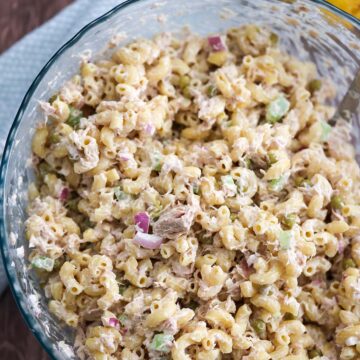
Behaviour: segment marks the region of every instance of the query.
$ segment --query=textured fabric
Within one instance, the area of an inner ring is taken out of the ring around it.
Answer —
[[[34,31],[27,35],[0,56],[0,148],[2,152],[8,132],[14,119],[16,113],[25,94],[35,77],[50,58],[55,52],[84,26],[91,21],[108,11],[115,6],[122,2],[121,0],[79,0],[67,7],[52,19]],[[5,273],[1,263],[0,266],[0,295],[7,283]]]

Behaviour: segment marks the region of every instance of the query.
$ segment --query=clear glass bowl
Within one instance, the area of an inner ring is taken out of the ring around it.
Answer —
[[[0,230],[1,234],[1,250],[10,285],[18,305],[29,327],[53,359],[76,359],[72,349],[74,332],[63,325],[49,313],[43,291],[35,277],[28,269],[26,258],[28,253],[28,245],[24,235],[24,222],[26,218],[27,188],[33,177],[30,155],[30,146],[35,127],[39,119],[37,101],[47,99],[69,78],[78,71],[80,55],[91,50],[95,57],[104,53],[108,41],[115,33],[126,32],[127,36],[123,43],[137,37],[149,37],[156,33],[166,31],[178,31],[188,25],[193,31],[203,34],[213,33],[246,23],[254,23],[268,26],[281,35],[281,45],[285,50],[294,54],[300,58],[315,61],[321,75],[333,79],[338,91],[337,102],[344,95],[354,75],[360,66],[360,22],[324,1],[299,0],[295,2],[291,0],[186,0],[179,1],[163,0],[130,0],[123,3],[85,27],[53,56],[34,81],[27,93],[18,112],[7,140],[1,166],[0,186],[2,205]],[[356,137],[360,136],[359,126],[355,126]]]

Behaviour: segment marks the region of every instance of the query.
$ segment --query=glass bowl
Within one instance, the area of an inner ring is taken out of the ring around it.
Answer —
[[[72,349],[74,332],[63,325],[49,313],[43,291],[35,276],[29,269],[26,259],[29,249],[24,234],[24,222],[26,218],[27,189],[34,176],[31,167],[31,139],[40,116],[37,105],[38,100],[47,100],[68,79],[77,72],[82,54],[91,52],[96,57],[108,51],[106,44],[113,35],[120,32],[126,32],[127,38],[122,40],[121,44],[138,37],[149,37],[156,33],[166,31],[179,31],[186,26],[200,34],[214,33],[245,23],[254,23],[268,26],[281,35],[281,47],[300,58],[315,62],[321,75],[332,79],[336,85],[338,93],[335,101],[339,101],[346,91],[354,75],[360,66],[360,22],[324,1],[298,0],[184,0],[180,1],[162,0],[130,0],[124,2],[85,27],[55,54],[36,78],[27,93],[16,116],[7,140],[1,166],[0,183],[2,207],[1,212],[1,251],[10,285],[17,303],[29,327],[53,359],[77,359]],[[357,118],[354,134],[356,139],[360,134]]]

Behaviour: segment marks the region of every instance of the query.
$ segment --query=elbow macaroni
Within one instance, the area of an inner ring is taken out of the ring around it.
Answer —
[[[360,171],[349,143],[349,129],[345,124],[327,125],[334,110],[323,101],[333,93],[328,81],[319,81],[314,65],[294,58],[277,47],[278,36],[257,24],[230,29],[224,36],[205,38],[189,35],[182,41],[169,34],[160,34],[152,40],[140,40],[114,49],[111,59],[83,62],[79,74],[66,83],[50,102],[39,102],[47,120],[35,130],[32,143],[37,179],[29,188],[29,217],[26,222],[26,236],[29,241],[31,266],[47,281],[45,288],[51,313],[80,332],[82,344],[78,348],[95,360],[127,360],[160,359],[189,360],[246,359],[251,360],[360,359]]]

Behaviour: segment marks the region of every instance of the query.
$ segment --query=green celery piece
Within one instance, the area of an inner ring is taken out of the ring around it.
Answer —
[[[52,171],[52,169],[50,165],[44,161],[43,161],[39,164],[38,169],[41,177],[45,177],[46,175]]]
[[[213,97],[217,95],[218,92],[216,87],[212,85],[208,85],[210,86],[207,89],[207,94],[209,97]]]
[[[277,122],[283,118],[289,110],[290,106],[289,102],[284,96],[280,96],[274,100],[269,104],[268,105],[266,109],[266,121],[272,124],[276,123]]]
[[[80,199],[78,198],[74,198],[76,199],[71,199],[66,202],[65,207],[70,210],[73,211],[78,211],[78,204]]]
[[[330,133],[332,129],[332,128],[329,124],[324,121],[321,121],[321,126],[322,130],[321,141],[325,142],[326,140],[327,142]]]
[[[160,172],[162,168],[162,165],[159,161],[158,163],[154,165],[153,170],[157,172]]]
[[[308,88],[311,93],[315,93],[315,92],[320,90],[322,86],[322,84],[321,80],[317,79],[314,79],[310,81],[308,85]]]
[[[186,88],[190,83],[190,77],[186,75],[182,75],[181,77],[180,75],[179,82],[179,87],[182,89]]]
[[[270,180],[269,182],[269,186],[272,191],[276,191],[277,192],[282,190],[284,186],[285,182],[285,177],[283,176],[279,177],[281,178]]]
[[[124,314],[122,314],[118,316],[119,323],[120,323],[123,328],[126,324],[127,319],[128,319],[126,315]]]
[[[116,187],[115,189],[114,187],[114,194],[115,198],[117,201],[124,200],[126,197],[126,193],[122,191],[120,187]]]
[[[150,349],[153,350],[161,352],[168,353],[170,352],[171,348],[174,338],[173,336],[169,334],[159,333],[154,336],[150,345]]]
[[[123,295],[125,291],[127,288],[127,286],[123,285],[119,285],[119,294],[122,295]]]
[[[284,320],[295,320],[296,318],[296,316],[290,313],[285,313],[284,316]]]
[[[76,129],[78,128],[80,123],[80,119],[83,117],[83,113],[82,111],[71,106],[70,107],[70,113],[68,119],[66,120],[66,124],[67,124],[73,128]]]
[[[277,162],[278,160],[275,154],[270,152],[268,155],[269,164],[271,165]]]
[[[317,349],[313,349],[308,352],[309,359],[311,359],[322,356],[322,354],[321,350]]]
[[[200,190],[199,185],[197,184],[193,184],[192,189],[193,189],[193,193],[197,195],[199,194]]]
[[[255,331],[258,335],[260,337],[264,337],[266,334],[266,325],[264,321],[260,319],[255,319],[257,320],[254,320],[252,325]]]
[[[229,189],[234,191],[235,192],[237,191],[237,187],[231,175],[224,175],[226,176],[221,176],[221,180],[223,185]]]
[[[281,231],[279,234],[279,241],[281,250],[286,250],[290,249],[291,243],[291,239],[292,235],[291,231]]]
[[[183,88],[182,93],[183,91],[183,96],[188,99],[191,99],[192,97],[189,86],[185,86],[187,87]]]
[[[48,101],[51,105],[58,97],[58,94],[56,94],[52,95],[49,99]]]
[[[150,156],[152,165],[152,169],[155,171],[160,172],[162,167],[163,156],[162,156],[161,152],[158,151],[154,151]]]
[[[51,144],[56,144],[60,142],[60,140],[61,140],[59,135],[57,134],[56,134],[53,133],[49,135],[48,139]]]
[[[279,40],[279,36],[275,33],[271,33],[270,36],[270,40],[272,45],[275,46],[278,44]]]
[[[211,236],[205,236],[209,234],[205,233],[203,233],[198,236],[198,238],[199,242],[203,245],[208,245],[213,244],[213,237]]]
[[[344,269],[353,268],[351,267],[356,267],[356,264],[352,258],[347,258],[343,260],[343,265]]]
[[[33,259],[32,259],[31,263],[33,267],[40,270],[44,270],[48,272],[50,272],[53,270],[55,261],[52,259],[48,257],[42,256],[40,256]]]
[[[334,209],[338,210],[342,208],[343,206],[343,201],[341,197],[337,195],[333,195],[335,196],[332,196],[331,201],[331,205],[332,209]]]
[[[294,225],[296,222],[297,217],[296,214],[290,214],[285,217],[284,217],[283,221],[282,221],[284,225],[291,229]]]

